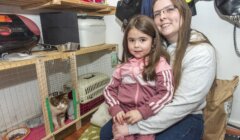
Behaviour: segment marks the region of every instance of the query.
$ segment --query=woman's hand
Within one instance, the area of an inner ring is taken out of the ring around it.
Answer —
[[[123,125],[125,121],[124,120],[125,115],[124,111],[120,111],[122,112],[118,112],[113,118],[114,123],[119,123],[117,124]]]
[[[128,112],[125,114],[125,116],[124,120],[129,124],[133,124],[143,119],[143,118],[141,114],[138,110],[132,110]]]
[[[123,123],[123,125],[116,123],[114,123],[112,127],[114,139],[123,139],[125,135],[126,136],[129,135],[128,130],[128,125],[125,123]]]

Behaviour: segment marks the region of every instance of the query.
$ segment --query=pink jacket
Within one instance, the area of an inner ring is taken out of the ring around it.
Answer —
[[[142,73],[144,64],[143,63],[143,59],[136,59],[134,58],[129,60],[129,62],[119,65],[114,72],[112,78],[110,82],[106,87],[104,91],[104,95],[106,103],[110,106],[109,109],[111,116],[115,116],[118,112],[122,111],[126,112],[134,109],[138,109],[144,119],[145,119],[155,114],[164,107],[165,104],[169,103],[172,99],[174,90],[173,85],[174,84],[173,80],[172,71],[170,66],[163,57],[161,58],[158,65],[157,64],[156,71],[157,77],[155,81],[144,81],[142,77]]]

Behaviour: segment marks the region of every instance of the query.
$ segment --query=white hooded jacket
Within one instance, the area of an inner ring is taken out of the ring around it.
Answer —
[[[172,102],[168,104],[160,111],[155,115],[145,120],[140,121],[133,125],[128,125],[129,134],[150,134],[157,133],[161,132],[181,120],[185,117],[190,114],[202,114],[202,110],[206,105],[206,96],[215,78],[216,70],[216,65],[215,50],[210,44],[206,43],[201,43],[193,46],[189,45],[187,49],[184,57],[182,63],[182,74],[180,83],[178,88],[177,88]],[[191,41],[200,40],[204,39],[202,34],[193,30],[191,32]],[[175,49],[176,49],[176,44],[171,44],[167,49],[167,50],[171,56],[171,62],[173,62]]]

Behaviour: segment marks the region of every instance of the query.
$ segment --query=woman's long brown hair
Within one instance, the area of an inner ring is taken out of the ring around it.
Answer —
[[[171,1],[176,8],[177,8],[179,12],[181,17],[182,23],[178,32],[178,36],[177,45],[175,53],[175,58],[173,64],[173,71],[175,87],[175,91],[177,89],[180,83],[182,71],[182,61],[183,59],[188,46],[191,45],[193,45],[201,43],[207,43],[211,44],[207,38],[207,37],[202,34],[204,38],[203,40],[190,42],[191,26],[192,13],[191,10],[185,0],[171,0]],[[153,3],[153,7],[155,4],[158,0],[154,0]],[[165,37],[163,36],[161,37],[168,43]]]
[[[189,43],[190,37],[191,27],[190,29],[192,15],[191,11],[185,0],[171,0],[173,4],[178,10],[180,14],[182,22],[182,24],[178,32],[178,36],[177,45],[175,53],[175,58],[173,64],[173,73],[174,77],[175,89],[177,89],[180,83],[181,76],[182,72],[182,61]],[[153,7],[156,2],[158,0],[154,0],[153,3]],[[166,38],[165,40],[167,41]]]

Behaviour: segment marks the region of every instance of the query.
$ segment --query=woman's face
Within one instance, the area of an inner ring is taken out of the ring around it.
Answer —
[[[157,1],[153,7],[154,21],[156,24],[160,32],[170,43],[174,43],[177,42],[178,34],[179,29],[182,24],[182,22],[180,14],[177,8],[175,8],[175,7],[171,1],[172,0],[157,0]]]

